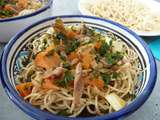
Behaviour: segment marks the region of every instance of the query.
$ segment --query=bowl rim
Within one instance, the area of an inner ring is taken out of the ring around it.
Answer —
[[[35,11],[32,13],[20,16],[17,16],[8,18],[0,19],[0,23],[3,22],[9,22],[13,21],[20,20],[27,18],[32,17],[45,11],[50,8],[54,0],[48,0],[47,4],[39,9]]]
[[[87,18],[91,19],[98,20],[109,23],[115,25],[120,28],[124,30],[130,34],[138,40],[144,48],[147,53],[149,59],[150,67],[151,67],[150,70],[152,73],[150,71],[149,79],[149,80],[144,90],[132,103],[128,105],[124,108],[116,112],[115,112],[101,116],[87,117],[70,118],[74,120],[78,120],[82,119],[87,120],[98,120],[107,119],[105,120],[117,119],[125,116],[135,111],[142,105],[143,105],[150,95],[151,94],[156,82],[157,74],[157,68],[155,60],[151,52],[151,51],[145,42],[135,33],[122,25],[118,23],[108,20],[101,18],[91,16],[81,15],[65,15],[61,16],[58,16],[50,17],[46,19],[41,20],[33,24],[18,32],[9,42],[5,47],[1,56],[0,63],[0,71],[1,71],[0,75],[2,84],[5,90],[9,97],[19,108],[32,117],[36,119],[40,119],[40,117],[45,120],[46,119],[71,119],[69,118],[70,117],[65,117],[45,112],[39,109],[34,107],[28,103],[23,100],[9,83],[8,80],[7,76],[7,72],[5,66],[9,52],[11,48],[19,37],[21,37],[21,35],[25,34],[25,31],[27,31],[32,28],[42,23],[47,21],[56,19],[57,17],[64,18],[77,18],[75,17],[83,18]],[[38,115],[41,114],[41,116]]]

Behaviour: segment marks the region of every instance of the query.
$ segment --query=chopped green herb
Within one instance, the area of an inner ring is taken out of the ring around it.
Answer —
[[[18,2],[17,1],[5,0],[0,0],[0,7],[2,7],[6,5],[6,4],[10,4],[14,5]]]
[[[101,58],[100,57],[99,55],[96,55],[95,59],[97,63],[99,63]]]
[[[105,56],[106,59],[108,64],[113,65],[117,63],[117,62],[123,58],[123,54],[122,53],[117,51],[118,52],[107,54]]]
[[[72,42],[71,42],[69,47],[68,45],[66,49],[67,53],[69,53],[74,51],[79,47],[80,43],[79,41],[75,39],[76,40],[72,40]]]
[[[70,69],[71,69],[71,64],[67,62],[65,63],[63,63],[63,68]]]
[[[0,0],[0,6],[5,6],[7,4],[6,1],[2,0]]]
[[[9,17],[13,15],[14,13],[14,11],[1,10],[0,11],[0,15],[8,16]]]
[[[57,84],[61,86],[67,86],[70,81],[74,80],[74,76],[72,75],[70,71],[65,71],[65,74],[63,79],[61,80],[57,80]]]
[[[116,72],[113,72],[112,74],[112,78],[117,79],[118,78],[120,74]]]
[[[99,54],[102,56],[104,56],[108,51],[110,47],[108,44],[109,43],[104,42],[101,46],[99,50]]]
[[[109,42],[109,46],[112,46],[112,42],[114,41],[110,40]]]
[[[110,83],[111,77],[109,74],[105,73],[101,73],[102,78],[106,86],[107,85]]]
[[[60,59],[64,61],[66,61],[66,57],[62,54],[60,54]]]
[[[74,77],[71,73],[70,71],[66,71],[65,73],[64,80],[65,84],[69,84],[67,83],[75,78]]]
[[[57,33],[56,36],[56,38],[59,40],[64,40],[65,42],[67,38],[66,37],[63,33],[59,32],[61,33]]]

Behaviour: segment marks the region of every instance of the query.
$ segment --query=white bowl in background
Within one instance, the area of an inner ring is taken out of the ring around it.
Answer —
[[[51,11],[52,11],[51,7],[52,7],[53,0],[48,0],[47,4],[43,7],[30,14],[29,14],[22,16],[11,17],[11,18],[0,19],[0,42],[8,42],[12,36],[13,36],[21,29],[31,24],[44,18],[50,17],[51,15]]]
[[[88,9],[88,7],[94,5],[96,2],[96,0],[79,0],[78,6],[79,10],[80,11],[82,15],[85,15],[96,16],[92,14]],[[155,0],[138,0],[138,2],[142,3],[142,5],[146,6],[148,8],[154,13],[158,16],[160,16],[160,9],[159,5],[160,7],[160,2]],[[158,31],[137,31],[132,29],[132,31],[133,31],[139,35],[140,36],[160,36],[160,30]],[[159,24],[158,26],[160,26]]]

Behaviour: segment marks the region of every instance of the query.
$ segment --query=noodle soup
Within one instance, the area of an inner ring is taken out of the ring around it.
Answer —
[[[0,19],[8,18],[13,17],[26,15],[32,13],[41,8],[48,2],[45,0],[39,1],[41,0],[1,0],[0,3]]]
[[[32,41],[27,44],[27,53],[23,52],[26,55],[18,57],[18,67],[19,71],[15,74],[17,84],[16,88],[21,96],[29,103],[43,110],[46,110],[54,114],[71,117],[86,116],[91,116],[102,115],[113,112],[118,111],[128,105],[136,97],[136,87],[137,87],[139,78],[143,72],[143,69],[141,68],[137,53],[129,46],[118,37],[112,33],[108,32],[88,26],[83,23],[76,25],[65,25],[61,19],[57,18],[55,22],[47,31],[36,36]]]

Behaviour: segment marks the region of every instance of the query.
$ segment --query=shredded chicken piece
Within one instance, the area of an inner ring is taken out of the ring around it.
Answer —
[[[96,61],[94,59],[91,64],[92,68],[94,69],[98,68],[98,65]]]
[[[106,66],[106,67],[110,65],[106,62],[105,58],[103,58],[99,61],[104,65],[102,66]]]
[[[49,71],[45,72],[43,77],[44,79],[52,76],[57,77],[61,76],[61,74],[62,76],[64,72],[64,68],[62,67],[58,67],[52,71]]]
[[[78,60],[80,59],[76,58],[71,61],[71,65],[74,65],[78,63],[80,61]]]
[[[73,103],[75,106],[79,104],[80,103],[80,99],[82,95],[84,87],[84,82],[82,78],[81,80],[82,76],[82,64],[80,63],[78,63],[76,67],[75,75],[74,84],[74,92],[73,93],[74,99]]]
[[[83,51],[88,52],[92,52],[94,49],[94,45],[92,44],[89,44],[82,46],[78,48],[78,52],[82,54],[85,52]]]

